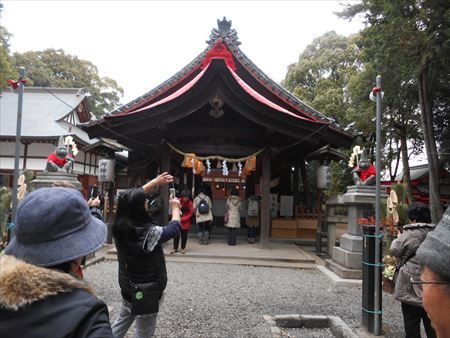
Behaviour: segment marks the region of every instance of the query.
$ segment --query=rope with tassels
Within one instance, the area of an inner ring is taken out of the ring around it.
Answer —
[[[183,156],[192,156],[194,159],[202,161],[207,160],[218,160],[230,162],[234,163],[241,162],[248,160],[262,153],[265,149],[266,148],[263,148],[252,154],[248,156],[240,158],[229,158],[218,155],[206,156],[198,156],[193,154],[187,153],[184,152],[172,145],[171,143],[167,142],[166,144],[175,152]]]

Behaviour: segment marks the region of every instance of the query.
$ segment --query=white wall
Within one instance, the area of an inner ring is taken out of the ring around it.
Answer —
[[[48,155],[55,149],[55,145],[48,143],[33,143],[29,145],[28,144],[26,167],[25,169],[36,171],[41,171],[45,169]],[[75,157],[74,172],[78,174],[84,174],[97,175],[98,160],[102,158],[102,157],[97,156],[97,160],[94,154],[87,153],[86,160],[86,165],[84,165],[85,158],[85,154],[83,151],[79,151]],[[0,169],[7,170],[14,170],[15,142],[8,142],[0,141]],[[20,169],[22,170],[23,166],[24,145],[21,143],[21,158],[19,164]]]

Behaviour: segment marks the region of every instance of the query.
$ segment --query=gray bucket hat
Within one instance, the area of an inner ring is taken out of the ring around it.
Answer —
[[[107,228],[103,222],[92,216],[85,200],[80,192],[74,189],[56,187],[54,188],[40,188],[27,195],[21,203],[17,211],[15,235],[5,250],[5,254],[12,255],[34,265],[48,267],[67,262],[82,257],[99,249],[106,240]]]
[[[425,239],[417,251],[416,256],[420,263],[429,267],[436,273],[450,280],[450,207],[448,207],[443,216],[443,217],[434,230],[428,233]]]

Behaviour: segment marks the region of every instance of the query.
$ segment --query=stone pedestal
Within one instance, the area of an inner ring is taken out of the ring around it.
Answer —
[[[348,207],[348,232],[340,237],[340,247],[334,246],[332,250],[332,260],[327,260],[326,264],[328,268],[334,272],[342,278],[362,278],[362,227],[358,224],[357,220],[364,217],[375,216],[376,189],[375,186],[355,186],[347,186],[347,193],[343,195],[343,201]],[[387,196],[384,187],[382,188],[381,197],[384,200]]]
[[[36,178],[31,182],[34,189],[37,189],[45,187],[52,187],[55,181],[63,181],[73,185],[78,190],[82,191],[82,185],[77,178],[77,174],[61,172],[41,172],[36,174]]]

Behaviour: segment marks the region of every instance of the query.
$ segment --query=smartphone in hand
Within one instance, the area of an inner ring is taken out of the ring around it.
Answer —
[[[175,188],[170,188],[169,191],[169,199],[174,199],[176,196],[176,192]]]

